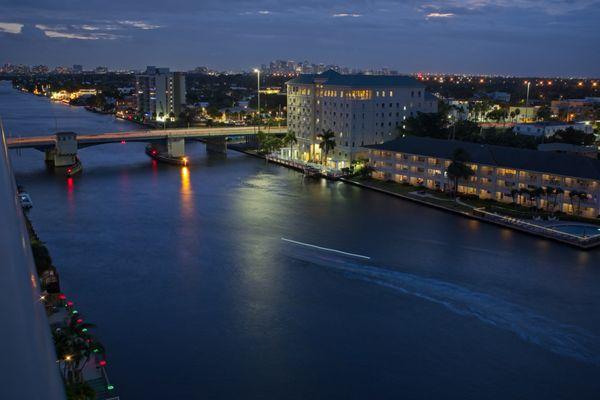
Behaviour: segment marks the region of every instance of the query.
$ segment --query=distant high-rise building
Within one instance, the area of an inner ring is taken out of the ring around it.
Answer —
[[[94,72],[97,74],[104,74],[108,73],[108,68],[103,66],[98,66],[95,70]]]
[[[138,113],[142,114],[148,119],[163,121],[168,118],[175,120],[183,110],[186,102],[185,74],[178,72],[170,72],[168,68],[159,68],[149,65],[144,73],[136,76],[136,87],[137,107]]]
[[[49,68],[45,65],[38,65],[31,68],[31,72],[34,74],[46,74],[49,72]]]

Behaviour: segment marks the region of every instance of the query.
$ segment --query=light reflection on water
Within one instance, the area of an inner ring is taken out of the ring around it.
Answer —
[[[485,299],[491,310],[478,313],[502,317],[495,298],[541,315],[600,336],[600,252],[583,253],[561,245],[440,212],[340,183],[305,180],[299,174],[230,151],[227,157],[207,157],[201,144],[187,146],[192,163],[185,169],[149,161],[141,144],[90,147],[81,152],[85,172],[69,182],[46,174],[41,153],[28,150],[13,158],[18,180],[26,187],[36,204],[30,214],[40,237],[47,243],[66,286],[97,327],[111,358],[110,376],[124,398],[288,398],[428,398],[513,398],[595,398],[600,389],[598,368],[523,341],[510,329],[500,329],[415,296],[399,296],[379,283],[421,289],[439,301]],[[327,268],[308,268],[281,244],[281,236],[374,257],[387,270],[351,272],[366,279],[350,279]],[[16,116],[9,121],[11,132],[30,133],[52,131],[44,117],[48,101],[19,94],[16,98],[0,98],[0,113]],[[82,133],[133,129],[130,125],[78,109],[52,105],[60,125]],[[25,113],[28,104],[42,108]],[[428,284],[447,281],[449,286]]]

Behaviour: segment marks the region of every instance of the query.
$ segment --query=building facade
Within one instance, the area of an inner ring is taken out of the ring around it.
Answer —
[[[418,137],[404,137],[383,144],[368,146],[369,160],[374,170],[371,175],[376,179],[393,181],[443,191],[451,191],[453,183],[446,171],[451,162],[454,151],[459,148],[464,150],[468,155],[467,165],[475,172],[468,180],[460,180],[457,189],[459,193],[475,195],[482,199],[490,199],[506,203],[517,202],[521,204],[593,218],[600,217],[600,160],[580,156],[455,141]],[[518,190],[523,189],[534,190],[538,188],[549,189],[561,189],[554,194],[541,195],[535,201]]]
[[[146,119],[158,121],[163,121],[167,119],[173,120],[177,119],[185,107],[186,99],[185,74],[177,72],[170,72],[168,68],[157,68],[152,66],[148,66],[144,74],[136,75],[136,87],[137,109],[138,113],[143,114]]]
[[[525,123],[517,124],[513,127],[513,131],[518,134],[540,137],[542,136],[549,137],[553,136],[556,132],[565,130],[569,128],[572,128],[583,132],[589,134],[593,133],[593,126],[589,124],[581,124],[577,123],[573,124],[555,121],[546,121],[548,122]]]
[[[293,158],[305,161],[321,161],[325,157],[319,146],[319,137],[324,131],[331,130],[335,135],[336,146],[327,156],[327,165],[336,168],[348,167],[351,161],[366,151],[362,146],[383,142],[394,138],[405,119],[420,112],[437,112],[437,98],[425,92],[425,86],[413,78],[404,76],[344,75],[331,70],[317,75],[302,75],[287,82],[287,103],[288,129],[296,134],[298,143],[294,148]]]

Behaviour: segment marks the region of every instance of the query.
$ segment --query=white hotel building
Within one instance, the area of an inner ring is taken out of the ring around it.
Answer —
[[[425,86],[415,79],[407,76],[349,75],[344,75],[331,70],[317,75],[301,75],[287,82],[287,103],[288,129],[296,134],[298,143],[294,148],[293,158],[305,161],[320,161],[322,156],[318,137],[325,129],[335,132],[336,147],[328,154],[327,165],[338,168],[348,167],[365,149],[361,146],[385,142],[396,137],[397,131],[405,119],[420,112],[437,112],[437,98],[425,92]]]

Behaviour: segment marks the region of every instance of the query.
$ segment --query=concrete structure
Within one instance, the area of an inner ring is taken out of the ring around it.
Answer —
[[[589,157],[594,159],[598,158],[598,146],[583,146],[557,142],[552,143],[542,143],[537,146],[538,151],[546,151],[560,153],[565,153],[572,154]]]
[[[449,119],[452,121],[464,121],[468,119],[469,115],[469,102],[465,101],[449,99],[446,103],[450,106],[449,115]]]
[[[157,68],[153,66],[148,66],[144,74],[136,76],[136,86],[137,108],[138,112],[144,115],[148,119],[159,121],[164,121],[165,119],[176,120],[185,107],[186,98],[185,75],[178,72],[170,72],[168,68]]]
[[[581,99],[573,99],[553,100],[551,103],[552,114],[565,121],[572,121],[575,119],[589,119],[593,114],[594,106],[600,104],[600,98],[596,97],[588,97]]]
[[[540,122],[532,123],[516,124],[513,129],[514,132],[522,135],[526,135],[540,137],[542,136],[549,137],[553,136],[557,131],[565,130],[571,128],[582,131],[583,132],[589,134],[593,133],[593,126],[586,124],[573,124],[551,121],[546,122]]]
[[[287,102],[288,128],[296,134],[299,143],[294,148],[293,158],[305,161],[322,159],[318,137],[324,130],[332,130],[335,134],[336,147],[328,156],[327,165],[336,168],[345,168],[365,150],[361,146],[387,141],[396,136],[397,130],[405,119],[420,112],[437,112],[437,99],[425,92],[425,86],[414,78],[402,76],[345,75],[330,70],[318,75],[302,75],[287,82]]]
[[[540,107],[538,106],[529,107],[523,106],[510,106],[508,111],[509,115],[509,119],[512,113],[516,114],[514,122],[519,123],[525,123],[532,122],[536,121],[537,117],[537,113]]]
[[[420,137],[404,137],[383,144],[368,146],[370,162],[374,169],[372,176],[377,179],[395,181],[442,191],[452,190],[453,181],[447,175],[447,169],[452,161],[453,154],[456,149],[463,149],[468,155],[469,160],[468,164],[475,173],[468,181],[460,180],[458,186],[458,192],[506,203],[519,202],[525,205],[532,205],[530,199],[516,192],[520,189],[557,188],[564,190],[562,194],[541,196],[533,203],[540,207],[593,218],[600,216],[600,160],[568,154],[562,154],[506,147]],[[569,193],[582,193],[586,195],[581,197],[571,197]]]
[[[39,282],[34,263],[29,240],[16,190],[14,178],[3,133],[0,137],[0,268],[0,313],[2,320],[0,331],[0,340],[2,384],[0,390],[0,399],[34,399],[61,400],[66,398],[56,359],[52,338],[45,310],[40,298]]]
[[[180,157],[185,155],[185,140],[201,140],[207,142],[207,151],[226,153],[226,139],[230,137],[244,137],[252,139],[258,133],[258,127],[248,125],[248,127],[214,128],[201,128],[158,130],[144,130],[129,132],[121,132],[87,135],[78,135],[72,132],[63,132],[55,135],[18,138],[12,138],[6,141],[8,148],[33,148],[45,152],[47,161],[52,162],[56,166],[64,166],[73,164],[76,158],[78,149],[102,144],[136,142],[150,143],[171,157]],[[267,131],[274,134],[283,134],[287,131],[287,127],[270,127]]]

